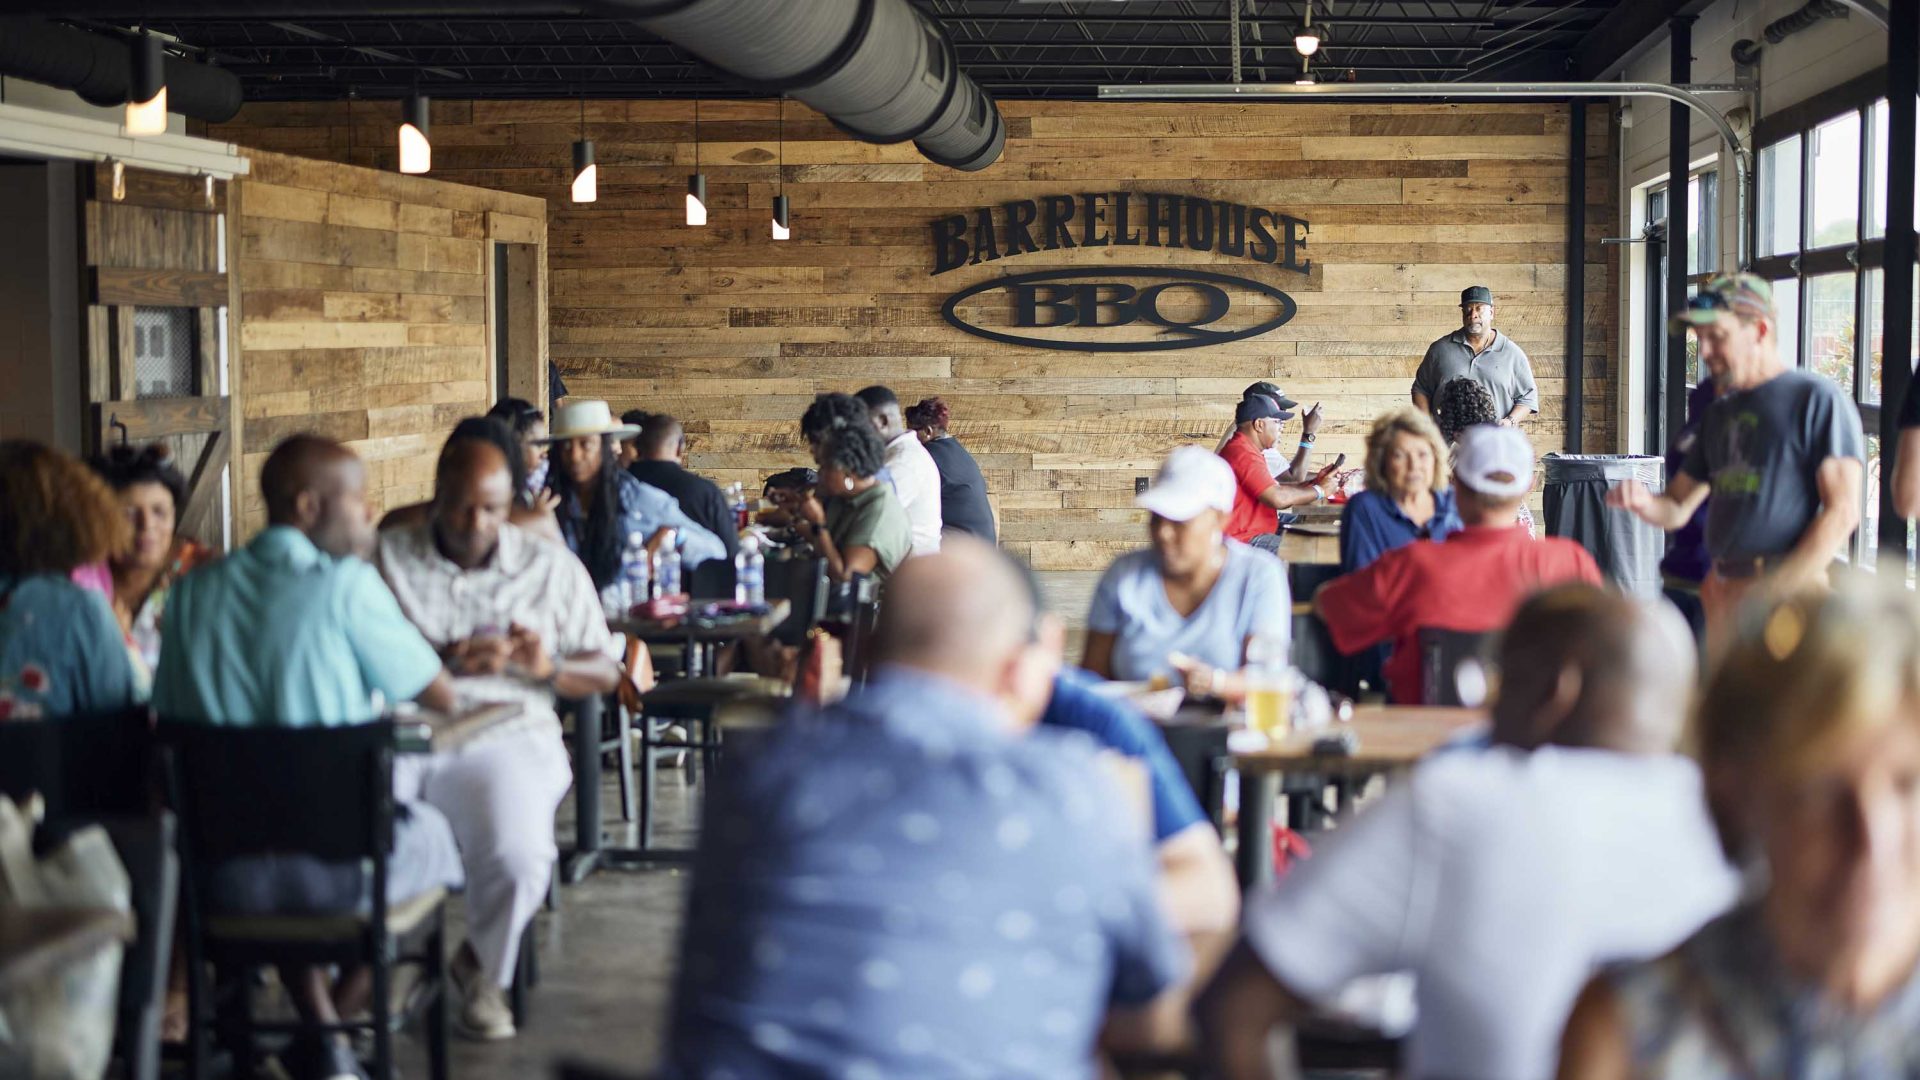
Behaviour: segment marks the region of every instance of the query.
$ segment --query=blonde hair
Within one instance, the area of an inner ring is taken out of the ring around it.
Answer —
[[[112,489],[92,469],[58,450],[25,439],[0,441],[0,573],[17,576],[51,573],[67,574],[77,567],[100,561],[125,550],[131,541],[131,527]]]
[[[1434,460],[1430,489],[1437,494],[1448,487],[1447,448],[1436,424],[1425,412],[1409,405],[1397,408],[1376,418],[1368,436],[1365,469],[1365,483],[1367,490],[1385,494],[1388,487],[1385,475],[1386,462],[1396,436],[1405,433],[1426,441],[1432,449]]]
[[[1730,796],[1768,777],[1800,777],[1826,766],[1856,736],[1899,722],[1912,722],[1912,705],[1920,702],[1920,601],[1905,587],[1877,587],[1875,582],[1847,582],[1830,593],[1763,594],[1739,611],[1732,639],[1709,678],[1693,724],[1692,746],[1713,784],[1710,800],[1715,819],[1730,855],[1740,847]]]

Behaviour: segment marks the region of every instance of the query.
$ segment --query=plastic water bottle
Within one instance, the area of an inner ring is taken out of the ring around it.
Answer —
[[[673,596],[681,593],[682,565],[681,556],[677,546],[678,538],[674,530],[669,529],[659,549],[654,553],[653,577],[658,596]]]
[[[744,492],[743,483],[735,482],[727,489],[727,498],[734,515],[736,531],[745,530],[751,522],[751,509]]]
[[[758,539],[752,535],[742,539],[734,561],[736,579],[735,602],[744,605],[760,605],[765,603],[765,562]]]
[[[651,576],[648,557],[645,548],[645,535],[637,530],[628,535],[622,561],[622,572],[617,583],[624,591],[626,609],[623,614],[633,606],[644,603],[651,598],[650,589]]]

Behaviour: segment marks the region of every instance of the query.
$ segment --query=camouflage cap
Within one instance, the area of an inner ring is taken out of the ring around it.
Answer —
[[[1689,301],[1686,308],[1669,320],[1670,328],[1677,332],[1714,323],[1721,312],[1744,313],[1775,319],[1776,314],[1771,286],[1766,280],[1750,273],[1743,273],[1719,276],[1709,281]]]

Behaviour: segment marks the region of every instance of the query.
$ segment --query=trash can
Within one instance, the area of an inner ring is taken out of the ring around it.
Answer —
[[[1657,492],[1664,489],[1664,461],[1661,457],[1638,455],[1574,455],[1552,454],[1545,456],[1543,501],[1547,534],[1576,540],[1592,554],[1604,576],[1631,595],[1658,599],[1662,594],[1660,563],[1667,548],[1663,531],[1623,510],[1611,509],[1604,504],[1608,489],[1630,478]]]

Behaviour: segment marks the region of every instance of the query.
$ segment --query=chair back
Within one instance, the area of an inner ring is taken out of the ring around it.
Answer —
[[[771,636],[782,644],[798,645],[804,641],[808,631],[819,623],[826,611],[829,593],[829,584],[825,559],[815,556],[804,556],[779,559],[768,558],[765,564],[765,594],[769,604],[785,598],[792,605],[789,616],[773,630]]]
[[[1485,703],[1485,657],[1495,637],[1494,632],[1474,632],[1428,627],[1416,631],[1421,661],[1422,704],[1446,706],[1478,706]]]
[[[1291,663],[1313,682],[1352,697],[1358,695],[1359,667],[1352,659],[1342,655],[1334,645],[1327,627],[1316,614],[1303,610],[1291,615]],[[1289,590],[1296,605],[1310,603],[1314,594],[1322,585],[1340,576],[1342,567],[1334,563],[1296,563],[1287,563]]]
[[[393,848],[392,774],[396,731],[392,722],[317,728],[247,728],[163,719],[158,732],[171,760],[170,794],[182,820],[182,832],[194,863],[203,866],[228,859],[273,853],[297,853],[331,861],[382,860]]]
[[[0,792],[19,802],[36,791],[45,802],[47,820],[90,819],[111,815],[144,816],[156,810],[154,776],[155,751],[150,713],[143,707],[108,713],[0,723]]]
[[[1230,753],[1228,746],[1228,728],[1223,724],[1165,724],[1157,727],[1203,809],[1218,828],[1224,813],[1224,772]]]
[[[707,559],[691,569],[685,574],[685,588],[694,601],[711,600],[731,601],[735,594],[735,570],[731,560],[724,558]]]

